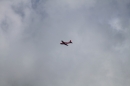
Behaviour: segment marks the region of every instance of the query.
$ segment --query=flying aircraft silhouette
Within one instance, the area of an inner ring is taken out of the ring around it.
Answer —
[[[69,42],[60,41],[63,42],[59,44],[64,45],[69,46],[66,44],[68,44],[72,43],[71,39]]]

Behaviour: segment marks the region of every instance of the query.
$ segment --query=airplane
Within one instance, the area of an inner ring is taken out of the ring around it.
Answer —
[[[66,44],[68,44],[72,43],[71,39],[69,42],[60,41],[63,42],[59,44],[64,45],[69,46]]]

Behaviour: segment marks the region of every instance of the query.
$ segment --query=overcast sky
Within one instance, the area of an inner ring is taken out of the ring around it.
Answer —
[[[0,0],[0,85],[3,86],[129,86],[130,84],[130,0]],[[60,45],[61,40],[68,41],[71,39],[73,43],[68,46]]]

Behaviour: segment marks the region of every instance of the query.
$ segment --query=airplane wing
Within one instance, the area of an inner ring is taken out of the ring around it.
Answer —
[[[67,44],[69,44],[61,40],[62,44],[61,42],[60,44],[68,46]]]
[[[64,45],[69,46],[67,44]]]

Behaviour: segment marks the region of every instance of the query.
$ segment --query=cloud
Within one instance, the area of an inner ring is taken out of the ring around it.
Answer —
[[[130,24],[129,15],[129,0],[122,1],[120,0],[112,0],[108,1],[100,0],[98,2],[95,0],[79,0],[81,1],[57,0],[53,1],[49,0],[14,0],[10,1],[6,0],[1,0],[0,3],[0,41],[0,76],[0,84],[3,86],[11,85],[16,86],[25,86],[29,85],[33,86],[37,85],[38,86],[46,85],[49,86],[53,85],[60,86],[67,86],[65,85],[73,86],[77,86],[81,85],[84,86],[88,85],[107,86],[120,86],[129,85],[129,73],[130,69],[129,66],[130,62],[129,61],[130,41],[130,37],[129,22]],[[59,45],[61,40],[68,41],[71,39],[74,43],[68,46],[69,47]]]

